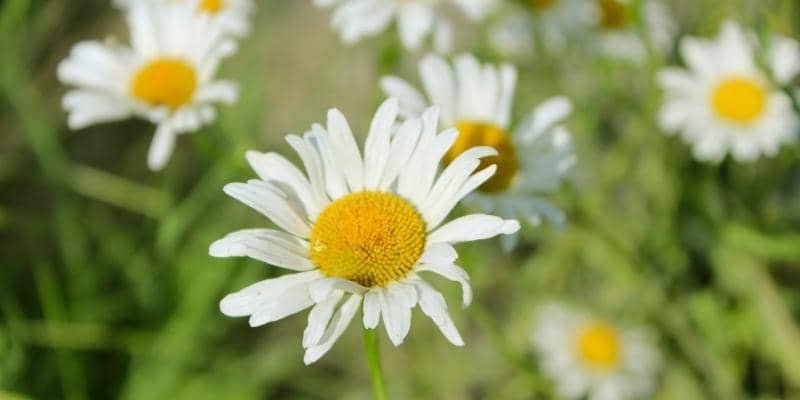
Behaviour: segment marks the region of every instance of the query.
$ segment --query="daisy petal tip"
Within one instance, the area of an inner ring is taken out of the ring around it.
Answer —
[[[516,220],[505,220],[502,225],[500,231],[504,234],[513,234],[517,232],[518,232],[521,227],[520,223]]]
[[[237,298],[236,294],[229,294],[219,301],[219,307],[221,313],[229,317],[237,317],[242,316],[240,312],[237,312],[239,308],[236,304],[237,302]]]

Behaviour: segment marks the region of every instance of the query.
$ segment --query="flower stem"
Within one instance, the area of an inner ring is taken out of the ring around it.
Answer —
[[[377,334],[375,329],[368,329],[364,328],[364,336],[366,355],[370,371],[370,375],[375,397],[376,400],[386,400],[386,392],[380,360],[379,346]]]

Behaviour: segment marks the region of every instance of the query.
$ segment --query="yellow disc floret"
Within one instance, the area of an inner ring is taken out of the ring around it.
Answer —
[[[514,145],[509,136],[504,130],[492,124],[468,121],[463,121],[456,124],[459,134],[455,143],[445,156],[445,162],[449,163],[466,150],[478,146],[489,146],[494,148],[499,152],[497,156],[486,157],[481,160],[480,169],[493,165],[497,165],[497,172],[477,190],[490,193],[506,190],[510,185],[519,170],[519,162]]]
[[[612,369],[618,365],[620,358],[620,344],[618,334],[614,328],[602,323],[594,323],[586,326],[579,330],[576,340],[576,346],[579,357],[584,363],[593,368],[600,369]]]
[[[188,103],[192,98],[197,86],[197,77],[194,68],[183,60],[175,58],[161,58],[144,65],[135,74],[131,82],[130,92],[133,96],[153,106],[166,106],[174,110]]]
[[[206,12],[211,14],[215,14],[219,12],[223,8],[224,4],[224,0],[202,0],[199,5],[199,11]]]
[[[630,19],[629,10],[618,0],[597,0],[600,13],[600,24],[602,28],[610,30],[615,30],[623,28],[628,25]]]
[[[426,225],[421,216],[409,202],[394,194],[381,192],[358,192],[340,198],[328,205],[319,215],[312,230],[310,238],[310,258],[323,274],[332,277],[339,277],[356,282],[366,287],[385,286],[392,282],[403,278],[413,269],[423,252],[426,241]]]
[[[713,108],[718,116],[731,122],[744,124],[751,122],[761,116],[764,110],[767,96],[764,89],[756,82],[751,79],[739,77],[735,77],[722,80],[713,91],[711,97]]]

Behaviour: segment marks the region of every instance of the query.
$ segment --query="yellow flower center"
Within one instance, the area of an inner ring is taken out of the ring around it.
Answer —
[[[593,323],[582,328],[579,332],[576,339],[576,347],[581,360],[593,368],[602,369],[611,369],[617,366],[620,356],[620,346],[618,334],[614,328],[601,323]]]
[[[185,61],[174,58],[161,58],[146,64],[135,73],[130,87],[131,95],[153,106],[166,106],[174,110],[189,102],[192,98],[197,86],[197,79],[195,69]]]
[[[470,148],[478,146],[489,146],[494,148],[499,152],[497,156],[486,157],[481,160],[480,169],[493,165],[497,165],[497,172],[477,190],[490,193],[506,190],[510,185],[519,170],[519,160],[514,146],[508,134],[502,129],[492,124],[469,121],[461,121],[456,124],[459,134],[457,139],[444,158],[445,163],[450,163],[459,155]]]
[[[557,0],[529,0],[529,3],[533,10],[539,12],[546,10],[550,8],[556,4]]]
[[[617,0],[597,0],[600,13],[600,24],[602,28],[610,30],[616,30],[624,27],[630,22],[630,17],[628,9],[621,3]]]
[[[224,6],[224,0],[202,0],[199,5],[199,10],[205,12],[212,14],[218,13]]]
[[[325,276],[344,278],[358,283],[366,287],[385,286],[389,283],[403,278],[413,269],[423,252],[426,241],[426,225],[421,216],[410,203],[394,194],[379,192],[358,192],[341,197],[326,207],[317,218],[310,236],[310,257],[313,262]]]
[[[713,91],[711,100],[715,111],[719,117],[737,123],[748,123],[759,117],[764,111],[767,96],[764,89],[756,82],[751,79],[738,77],[734,77],[722,81]]]

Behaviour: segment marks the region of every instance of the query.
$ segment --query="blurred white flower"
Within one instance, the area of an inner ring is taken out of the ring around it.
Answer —
[[[729,151],[738,162],[753,161],[762,155],[774,156],[783,143],[796,140],[800,122],[788,95],[769,80],[769,73],[762,70],[755,58],[755,41],[746,35],[736,23],[728,21],[724,24],[718,37],[714,40],[687,38],[682,41],[680,51],[689,69],[665,68],[659,74],[659,82],[666,94],[660,115],[661,126],[669,133],[679,132],[684,141],[692,146],[694,157],[701,161],[720,162]],[[800,71],[800,46],[795,40],[779,37],[772,40],[767,60],[767,66],[779,84],[785,84]]]
[[[594,24],[599,41],[600,50],[610,56],[637,62],[643,60],[647,54],[647,47],[637,29],[634,12],[636,7],[634,0],[594,0]],[[642,0],[639,6],[639,13],[647,35],[654,51],[665,53],[671,49],[677,29],[668,9],[661,0]]]
[[[221,59],[235,52],[236,44],[225,38],[218,25],[206,16],[199,15],[186,5],[137,3],[128,11],[127,20],[132,46],[94,41],[81,42],[74,46],[68,58],[58,65],[58,77],[63,83],[78,87],[64,95],[62,105],[69,114],[68,124],[71,129],[79,129],[90,125],[140,116],[158,125],[148,155],[148,166],[154,170],[162,169],[172,153],[177,134],[192,132],[216,119],[216,112],[212,105],[219,102],[231,104],[236,101],[238,94],[237,86],[230,82],[213,80]]]
[[[434,49],[439,52],[448,52],[452,45],[452,28],[442,11],[444,5],[449,4],[454,5],[463,11],[471,21],[478,21],[485,17],[488,12],[495,7],[497,0],[314,0],[315,4],[322,8],[334,8],[332,16],[332,26],[338,32],[345,43],[352,44],[365,37],[373,36],[382,32],[396,19],[400,39],[406,49],[413,50],[419,49],[425,38],[433,33]]]
[[[513,135],[510,134],[512,108],[517,76],[516,70],[510,63],[496,67],[489,64],[481,65],[473,55],[465,54],[455,58],[452,66],[440,56],[428,55],[420,62],[419,70],[426,96],[402,79],[393,76],[385,77],[380,81],[384,92],[400,100],[401,114],[408,119],[419,115],[428,104],[441,106],[441,120],[445,126],[459,128],[459,138],[443,159],[448,163],[473,146],[492,146],[499,154],[481,161],[484,166],[495,164],[498,170],[496,175],[465,200],[465,204],[508,218],[524,219],[535,225],[540,224],[542,215],[557,225],[564,224],[563,213],[540,195],[555,191],[576,160],[570,134],[561,123],[572,111],[571,103],[563,97],[553,98],[543,103],[517,124]],[[503,246],[509,250],[516,245],[516,235],[503,237]]]
[[[556,303],[551,303],[542,307],[539,311],[531,338],[531,342],[539,357],[541,369],[554,381],[558,394],[567,399],[618,400],[648,398],[654,388],[656,374],[660,363],[658,354],[644,333],[638,330],[622,328],[612,323],[596,319]]]
[[[223,31],[237,37],[241,37],[247,35],[251,29],[250,17],[255,12],[255,4],[253,0],[114,0],[114,5],[125,10],[130,9],[134,4],[144,2],[158,3],[179,2],[189,3],[194,5],[194,9],[199,13],[211,16],[216,22],[220,24]]]
[[[517,232],[519,222],[484,214],[467,215],[442,225],[443,221],[459,200],[491,177],[496,168],[488,167],[477,172],[481,158],[495,154],[492,148],[479,147],[464,153],[437,176],[439,161],[456,140],[457,132],[452,129],[437,134],[438,109],[427,109],[420,119],[408,119],[394,132],[398,111],[397,100],[389,99],[379,108],[371,124],[362,155],[344,116],[336,109],[329,110],[327,129],[317,124],[304,137],[288,136],[287,140],[304,164],[305,174],[279,154],[248,152],[247,158],[260,179],[226,185],[223,191],[267,217],[281,229],[250,229],[234,232],[212,244],[209,251],[215,257],[246,256],[297,272],[262,281],[227,296],[220,303],[221,312],[229,316],[249,316],[250,326],[260,326],[312,307],[303,339],[306,364],[314,362],[324,355],[342,334],[363,303],[363,326],[374,330],[382,317],[387,334],[394,345],[401,345],[409,331],[412,309],[418,304],[424,314],[431,318],[451,343],[460,346],[464,344],[449,315],[444,297],[422,278],[421,273],[431,272],[462,285],[464,307],[471,302],[472,293],[467,273],[455,263],[458,255],[452,245]]]

